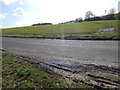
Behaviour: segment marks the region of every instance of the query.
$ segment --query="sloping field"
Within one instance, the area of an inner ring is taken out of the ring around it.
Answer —
[[[7,36],[22,37],[31,37],[48,38],[56,38],[73,39],[84,39],[84,37],[90,38],[92,35],[92,37],[109,36],[113,36],[110,38],[114,37],[115,38],[119,38],[117,37],[118,35],[118,22],[120,22],[119,20],[110,20],[106,21],[93,21],[77,23],[63,24],[49,25],[33,26],[22,27],[12,28],[7,28],[2,30],[3,34],[3,36]]]

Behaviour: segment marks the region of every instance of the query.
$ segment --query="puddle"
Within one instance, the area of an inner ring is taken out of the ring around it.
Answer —
[[[74,64],[72,64],[68,62],[47,62],[49,63],[44,63],[43,66],[44,66],[48,65],[46,66],[55,65],[64,67],[71,68],[77,68],[78,66]]]

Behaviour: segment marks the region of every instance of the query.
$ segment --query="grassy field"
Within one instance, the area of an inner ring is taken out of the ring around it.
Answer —
[[[10,28],[2,29],[2,34],[3,36],[20,37],[32,37],[43,38],[47,38],[54,39],[52,38],[59,39],[63,38],[66,39],[118,39],[120,38],[118,34],[119,29],[118,28],[118,22],[120,22],[120,20],[107,20],[105,21],[93,21],[77,23],[63,24],[50,25],[34,26],[20,27],[14,28]],[[112,28],[114,29],[111,34],[110,32],[106,33],[105,31],[101,31],[104,33],[100,33],[99,29],[103,29],[107,28]]]
[[[23,88],[86,88],[86,86],[81,84],[76,84],[78,85],[72,84],[68,84],[61,76],[54,72],[45,68],[41,67],[38,67],[40,68],[34,66],[26,61],[23,60],[15,56],[13,56],[9,54],[3,54],[2,69],[2,87],[3,89],[10,88],[14,88],[18,89]]]

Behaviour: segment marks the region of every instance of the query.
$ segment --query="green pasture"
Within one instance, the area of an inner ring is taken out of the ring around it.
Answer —
[[[34,26],[18,27],[14,28],[10,28],[2,29],[2,36],[6,36],[19,37],[31,37],[48,38],[59,38],[72,39],[73,36],[78,38],[81,39],[80,37],[92,37],[90,38],[95,37],[106,37],[106,35],[111,38],[113,37],[118,39],[119,38],[118,33],[119,29],[118,28],[119,25],[118,24],[120,21],[120,20],[108,20],[104,21],[92,21],[77,23],[60,24],[52,25],[48,25]],[[103,28],[114,28],[114,29],[113,33],[109,34],[92,34],[96,32],[98,32],[96,31]]]

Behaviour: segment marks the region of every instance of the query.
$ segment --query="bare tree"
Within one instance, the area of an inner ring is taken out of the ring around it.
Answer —
[[[116,10],[114,9],[116,8],[112,8],[109,10],[109,14],[114,14]]]
[[[92,17],[96,16],[91,12],[93,11],[88,11],[85,13],[85,17],[86,19],[91,17],[94,16]]]
[[[107,10],[105,10],[104,13],[104,15],[107,15]]]

